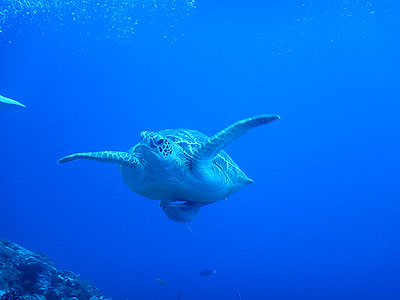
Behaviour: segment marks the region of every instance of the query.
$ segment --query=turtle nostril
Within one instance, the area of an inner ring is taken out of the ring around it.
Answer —
[[[142,140],[146,138],[147,136],[147,131],[142,131],[140,134],[140,136]]]

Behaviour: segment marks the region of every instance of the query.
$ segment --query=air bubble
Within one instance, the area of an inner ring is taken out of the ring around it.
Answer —
[[[138,24],[158,26],[164,32],[160,35],[167,37],[173,27],[194,8],[194,1],[186,0],[137,0],[133,1],[109,0],[98,1],[94,0],[23,0],[19,1],[13,0],[8,1],[1,1],[0,8],[0,35],[3,35],[10,31],[16,30],[21,30],[29,25],[34,24],[38,26],[50,23],[59,30],[65,30],[65,25],[73,26],[77,25],[85,27],[81,30],[95,35],[99,38],[103,38],[116,37],[122,39],[130,40]]]

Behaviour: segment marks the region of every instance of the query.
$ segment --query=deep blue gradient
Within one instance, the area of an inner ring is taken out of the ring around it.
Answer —
[[[27,104],[27,109],[0,111],[0,130],[1,199],[0,237],[14,241],[29,249],[46,253],[60,269],[69,269],[92,281],[100,290],[113,299],[176,299],[177,291],[182,291],[182,299],[236,299],[235,290],[241,293],[243,299],[321,299],[400,300],[400,61],[400,5],[389,1],[355,1],[350,8],[347,1],[327,1],[318,5],[313,1],[223,1],[199,0],[190,15],[178,21],[176,31],[163,38],[163,29],[146,26],[139,27],[129,41],[120,41],[115,37],[100,39],[80,36],[83,25],[55,29],[52,24],[30,25],[14,34],[15,27],[0,37],[0,94]],[[83,161],[62,165],[56,163],[60,157],[76,152],[104,150],[126,150],[138,142],[140,131],[173,128],[196,129],[211,135],[238,120],[261,113],[279,113],[283,119],[250,132],[227,147],[227,151],[255,183],[222,202],[207,206],[191,224],[194,234],[189,233],[183,224],[171,222],[158,207],[158,203],[136,195],[124,185],[115,165]],[[215,267],[217,274],[200,278],[199,270]],[[165,287],[156,282],[160,277],[170,285]]]

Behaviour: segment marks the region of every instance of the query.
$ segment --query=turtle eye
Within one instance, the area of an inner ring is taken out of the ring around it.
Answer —
[[[163,138],[159,137],[155,137],[152,141],[155,146],[160,146],[164,144],[164,142],[165,142]]]

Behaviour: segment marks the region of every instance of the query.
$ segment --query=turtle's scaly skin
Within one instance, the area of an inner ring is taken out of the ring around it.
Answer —
[[[248,184],[252,182],[223,149],[227,145],[251,129],[278,119],[278,115],[261,115],[237,122],[213,136],[209,137],[198,131],[185,129],[167,129],[156,132],[145,131],[141,133],[141,141],[127,152],[108,151],[81,153],[70,155],[59,160],[62,163],[83,158],[106,162],[117,163],[124,181],[130,189],[145,197],[160,201],[160,205],[170,219],[180,222],[184,222],[192,220],[202,206],[224,199]]]

